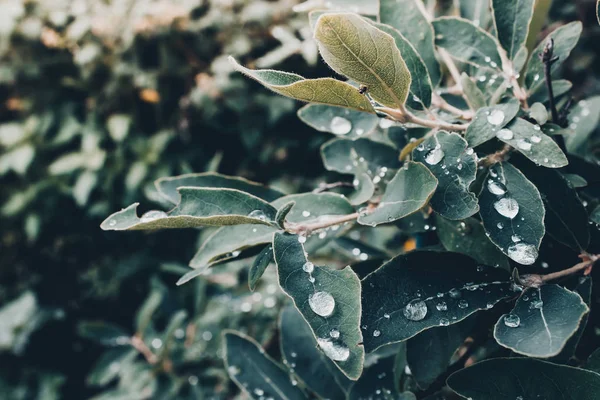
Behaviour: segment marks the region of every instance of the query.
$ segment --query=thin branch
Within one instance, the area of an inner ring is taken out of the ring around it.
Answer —
[[[145,357],[149,364],[155,365],[158,361],[157,356],[151,351],[142,339],[142,338],[135,334],[131,339],[131,345],[137,350]]]
[[[432,97],[432,104],[437,107],[451,113],[456,115],[460,118],[464,120],[471,120],[473,117],[473,112],[469,110],[469,111],[462,110],[450,104],[442,97],[434,93]]]
[[[511,145],[505,144],[502,149],[483,158],[479,160],[478,165],[481,166],[489,166],[506,160],[510,154],[514,149]]]
[[[396,121],[403,123],[412,123],[434,129],[443,129],[453,131],[466,131],[468,125],[454,124],[438,120],[429,120],[416,116],[406,109],[394,109],[386,107],[378,107],[376,110],[386,114]]]
[[[459,71],[456,65],[450,55],[446,50],[442,48],[438,48],[438,53],[446,66],[452,77],[455,83],[455,85],[459,90],[462,95],[463,91],[461,81],[461,76]]]
[[[583,254],[579,256],[583,261],[571,267],[564,270],[544,275],[541,275],[542,282],[546,282],[567,276],[588,268],[592,267],[596,261],[600,260],[600,255],[593,255]]]
[[[540,58],[544,66],[544,76],[548,94],[548,99],[552,117],[552,121],[557,124],[561,125],[560,117],[557,109],[553,91],[551,72],[552,65],[559,59],[553,56],[554,42],[552,38],[549,38],[546,42],[543,50],[539,55]],[[564,139],[562,135],[556,135],[554,138],[557,143],[563,152],[566,152],[566,147]]]
[[[311,192],[316,193],[321,193],[328,190],[339,187],[353,187],[353,184],[348,182],[344,182],[338,181],[340,182],[326,183],[321,183],[318,188],[316,188]]]

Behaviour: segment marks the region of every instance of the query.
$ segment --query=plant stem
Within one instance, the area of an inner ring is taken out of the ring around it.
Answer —
[[[456,115],[460,118],[464,120],[471,120],[473,117],[473,111],[468,111],[462,110],[450,104],[442,97],[434,93],[432,97],[432,104],[439,108],[449,112]]]
[[[145,357],[149,364],[155,365],[158,360],[156,356],[148,347],[142,339],[142,338],[135,334],[131,339],[131,345],[137,350]]]
[[[316,193],[321,193],[328,190],[339,187],[353,187],[353,184],[348,182],[344,182],[338,181],[339,182],[328,183],[324,183],[320,184],[318,188],[316,188],[311,192]]]
[[[571,267],[564,270],[544,275],[541,275],[542,282],[547,282],[553,280],[573,274],[579,271],[584,270],[594,265],[594,263],[600,259],[600,255],[593,255],[583,254],[579,257],[583,259],[583,261]]]
[[[323,221],[319,221],[311,223],[294,223],[286,222],[286,231],[293,234],[308,235],[315,231],[337,225],[356,220],[359,216],[359,212],[354,212],[356,213],[339,216],[332,217],[328,219]]]
[[[505,144],[502,149],[483,158],[479,160],[478,165],[483,166],[490,166],[496,163],[504,161],[508,156],[514,149],[511,145]]]
[[[429,120],[416,116],[406,109],[394,109],[386,107],[378,107],[376,110],[384,113],[391,117],[395,120],[402,123],[412,123],[434,129],[444,129],[452,131],[465,131],[469,125],[454,124],[438,120]]]

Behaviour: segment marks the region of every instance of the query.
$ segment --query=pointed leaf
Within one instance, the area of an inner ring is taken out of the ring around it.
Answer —
[[[594,400],[600,396],[600,375],[586,370],[566,366],[562,366],[529,358],[498,358],[480,362],[452,374],[447,381],[448,386],[462,397],[474,400],[537,399],[560,400]]]
[[[267,88],[279,94],[301,101],[339,106],[366,112],[374,113],[374,110],[366,96],[360,94],[356,88],[347,83],[330,78],[307,79],[295,74],[273,70],[252,70],[242,67],[231,56],[229,59],[235,69],[244,74],[257,81]]]
[[[353,382],[346,377],[328,357],[319,350],[317,342],[309,326],[300,313],[293,306],[286,306],[280,314],[279,325],[281,339],[280,343],[282,356],[286,364],[293,368],[295,375],[312,391],[321,397],[333,400],[341,400],[346,398],[346,394]]]
[[[413,159],[422,163],[431,171],[438,181],[438,187],[430,202],[433,209],[441,215],[449,219],[463,219],[475,214],[478,210],[477,198],[469,189],[471,183],[475,180],[477,168],[477,157],[464,139],[459,134],[440,131],[427,139],[412,152]]]
[[[437,86],[441,79],[440,68],[435,56],[434,47],[434,35],[433,28],[431,24],[423,13],[421,7],[420,0],[379,0],[379,14],[381,22],[391,26],[396,29],[411,43],[426,65],[433,87]]]
[[[492,13],[497,36],[500,43],[507,53],[509,59],[513,59],[521,47],[525,43],[529,30],[529,25],[533,15],[533,11],[535,0],[492,0]]]
[[[319,131],[332,133],[336,135],[354,138],[370,134],[378,125],[379,119],[376,115],[344,108],[320,104],[309,104],[298,110],[297,115],[306,124]]]
[[[519,102],[515,99],[508,100],[508,102],[489,107],[485,107],[478,109],[473,120],[469,125],[466,132],[465,137],[470,146],[474,147],[478,146],[495,137],[497,132],[501,130],[505,126],[515,118],[520,108]]]
[[[537,258],[540,244],[545,232],[544,223],[545,209],[539,191],[520,171],[508,163],[502,162],[491,166],[487,177],[484,183],[479,197],[480,213],[484,227],[491,241],[505,254],[516,262],[525,265],[532,265]]]
[[[277,211],[276,217],[275,220],[277,224],[280,228],[285,229],[285,221],[287,216],[295,204],[296,203],[292,201],[287,203]]]
[[[212,172],[207,173],[196,173],[158,179],[155,183],[157,190],[168,200],[174,204],[180,203],[180,196],[177,189],[181,187],[192,187],[201,188],[205,187],[214,188],[223,188],[236,189],[251,194],[264,200],[270,202],[284,195],[284,194],[274,189],[265,186],[261,184],[238,177],[233,177]]]
[[[463,62],[485,68],[490,68],[496,70],[501,70],[502,66],[501,58],[498,52],[498,44],[495,39],[488,33],[482,29],[476,26],[470,21],[461,18],[453,17],[441,17],[432,22],[435,32],[435,44],[447,50],[453,58]]]
[[[457,323],[479,310],[489,309],[499,301],[511,295],[509,274],[502,269],[489,267],[479,268],[476,261],[462,254],[446,252],[424,251],[415,251],[396,257],[362,280],[363,291],[362,300],[363,312],[361,322],[364,333],[365,349],[370,352],[386,344],[403,341],[429,328]]]
[[[230,377],[242,391],[255,400],[270,398],[281,400],[293,400],[306,398],[300,389],[292,384],[288,375],[255,341],[239,332],[229,331],[224,334],[223,347],[225,364]]]
[[[411,81],[410,73],[392,37],[378,29],[356,14],[339,13],[341,14],[325,14],[318,18],[315,30],[315,38],[318,43],[320,52],[324,60],[337,72],[367,86],[370,95],[373,99],[386,106],[398,108],[403,107],[407,97]]]
[[[359,328],[360,312],[360,281],[354,272],[348,266],[342,270],[336,270],[326,267],[315,266],[307,260],[303,246],[295,235],[275,233],[273,245],[280,286],[286,294],[292,298],[296,307],[310,326],[321,349],[350,379],[355,380],[361,375],[364,359],[364,349],[361,344],[362,336]]]
[[[461,75],[461,83],[466,100],[468,103],[470,108],[474,110],[478,110],[486,106],[487,103],[484,95],[477,85],[464,71]],[[467,139],[472,146],[474,145]],[[473,124],[472,122],[469,127]],[[468,134],[469,129],[467,129]]]
[[[584,314],[590,311],[579,295],[555,284],[549,284],[537,289],[528,290],[520,296],[511,312],[502,316],[495,326],[494,335],[499,344],[521,354],[533,357],[549,357],[557,355],[563,348],[567,341],[576,331]]]
[[[259,280],[262,276],[270,263],[274,262],[274,258],[272,246],[268,245],[257,255],[249,271],[248,278],[249,290],[254,291]]]
[[[399,153],[394,147],[365,138],[361,138],[353,141],[346,139],[334,139],[324,144],[321,149],[322,158],[326,169],[331,171],[335,171],[341,173],[359,173],[368,172],[372,177],[380,168],[393,169],[398,169],[401,165],[398,157]]]
[[[397,220],[413,213],[425,206],[433,194],[437,186],[437,180],[433,175],[426,167],[419,163],[413,162],[408,162],[398,171],[394,177],[388,184],[386,190],[377,208],[367,213],[361,214],[358,219],[359,224],[374,226],[384,223],[388,223]]]

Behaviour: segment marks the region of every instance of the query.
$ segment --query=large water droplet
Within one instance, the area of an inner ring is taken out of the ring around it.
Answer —
[[[313,312],[314,312],[318,315],[325,317],[329,316],[333,313],[335,306],[335,301],[332,295],[326,292],[320,291],[322,292],[315,292],[309,296],[309,305]]]
[[[405,307],[403,311],[405,317],[410,320],[415,321],[419,321],[425,318],[428,310],[426,303],[422,300],[418,299],[414,299],[408,303]]]
[[[140,221],[144,223],[153,221],[158,219],[165,218],[168,216],[164,211],[154,210],[152,210],[145,213],[141,216]]]
[[[510,140],[512,139],[514,135],[512,131],[509,129],[504,128],[497,132],[496,136],[500,139],[503,140]]]
[[[312,273],[314,269],[314,265],[312,262],[308,261],[307,262],[303,264],[303,270],[308,273]]]
[[[458,303],[458,307],[462,309],[464,309],[468,307],[469,305],[467,301],[465,300],[460,300]]]
[[[436,304],[436,309],[439,311],[445,311],[447,310],[447,306],[446,302],[442,301]]]
[[[436,165],[437,164],[443,159],[445,155],[442,149],[438,146],[437,146],[433,149],[426,155],[425,160],[428,164],[432,165]]]
[[[531,150],[532,146],[531,142],[530,142],[526,139],[519,139],[517,142],[517,147],[522,150],[527,151]]]
[[[449,291],[449,293],[450,297],[456,299],[461,297],[462,295],[459,289],[454,288]]]
[[[509,314],[504,317],[504,324],[508,327],[515,328],[519,326],[520,324],[520,319],[518,315],[514,314]]]
[[[508,247],[508,256],[515,261],[521,264],[526,265],[530,265],[534,263],[538,255],[537,247],[526,243],[517,243]]]
[[[448,319],[446,318],[441,318],[439,322],[439,325],[442,326],[448,326],[450,323]]]
[[[331,329],[330,333],[330,337],[334,338],[335,339],[339,338],[340,334],[339,330],[335,329]]]
[[[352,125],[350,121],[342,117],[336,116],[331,121],[330,128],[332,133],[336,134],[337,135],[344,135],[350,132],[352,128]]]
[[[350,352],[348,348],[340,344],[335,343],[329,339],[318,338],[317,341],[319,346],[327,356],[331,359],[335,361],[345,361],[349,358]]]
[[[262,210],[252,210],[248,215],[248,217],[258,219],[262,221],[266,221],[267,218],[265,214]]]
[[[487,181],[487,185],[488,189],[492,194],[497,195],[503,195],[505,194],[507,189],[505,185],[503,183],[494,181],[490,179]]]
[[[373,336],[375,337],[379,337],[381,335],[381,331],[377,330],[374,330],[373,332]]]
[[[519,211],[519,206],[516,200],[512,198],[503,198],[498,200],[498,201],[494,203],[494,207],[499,214],[507,218],[511,219],[515,218]]]
[[[501,125],[504,121],[505,115],[503,111],[499,110],[493,110],[487,117],[487,121],[491,124],[496,126]]]

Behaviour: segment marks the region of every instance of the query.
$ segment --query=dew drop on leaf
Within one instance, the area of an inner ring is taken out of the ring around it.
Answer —
[[[435,165],[439,163],[444,157],[445,155],[441,147],[437,146],[433,149],[426,155],[425,159],[426,163],[427,163],[431,165]]]
[[[459,289],[454,288],[449,291],[449,293],[450,297],[456,299],[461,297],[462,295]]]
[[[538,252],[535,246],[525,243],[517,243],[508,247],[508,256],[515,261],[521,264],[526,265],[530,265],[534,263],[538,255]]]
[[[117,221],[113,219],[114,220],[110,220],[108,224],[110,224],[108,225],[112,227],[115,226],[117,223]]]
[[[536,143],[540,143],[542,139],[540,136],[535,135],[530,138],[531,142]]]
[[[262,210],[254,210],[248,214],[248,217],[258,219],[262,221],[266,221],[267,218],[265,214]]]
[[[158,219],[165,218],[168,216],[164,211],[155,210],[151,210],[143,214],[141,218],[140,217],[140,222],[144,222],[144,223],[153,221]]]
[[[499,139],[504,140],[510,140],[512,139],[514,135],[512,131],[509,129],[505,129],[507,128],[499,130],[496,135]]]
[[[441,318],[439,322],[439,325],[442,326],[448,326],[450,322],[449,321],[447,318]]]
[[[520,324],[520,319],[518,315],[513,314],[509,314],[504,317],[504,324],[508,327],[515,328],[519,326]]]
[[[467,301],[465,300],[460,300],[458,303],[458,307],[462,309],[464,309],[468,307],[469,305]]]
[[[326,292],[320,291],[322,292],[315,292],[309,296],[309,305],[313,312],[314,312],[318,315],[325,317],[329,316],[333,313],[335,306],[335,301],[332,295]]]
[[[332,133],[336,134],[337,135],[344,135],[350,132],[352,128],[352,125],[350,121],[342,117],[336,116],[331,120],[330,128]]]
[[[494,207],[497,212],[504,217],[512,219],[515,218],[519,211],[519,206],[516,200],[512,198],[503,198],[494,203]]]
[[[314,269],[314,265],[312,262],[308,261],[305,263],[304,263],[303,267],[302,267],[304,271],[308,273],[312,273]]]
[[[326,356],[335,361],[345,361],[349,358],[350,352],[348,348],[340,344],[335,343],[329,339],[318,338],[317,341],[320,348],[322,349]]]
[[[446,302],[442,301],[436,304],[436,309],[439,311],[445,311],[447,310],[447,306]]]
[[[500,182],[497,182],[490,179],[487,183],[487,187],[490,192],[495,195],[503,195],[505,194],[507,189],[505,185]]]
[[[379,337],[381,335],[381,331],[377,330],[374,330],[373,332],[373,336],[375,337]]]
[[[493,110],[487,117],[487,121],[491,124],[496,126],[501,125],[504,121],[505,115],[503,111],[499,110]]]
[[[426,303],[422,300],[418,299],[414,299],[408,303],[405,307],[403,311],[404,316],[408,319],[414,321],[419,321],[424,319],[428,311]]]
[[[526,139],[519,139],[517,142],[517,147],[522,150],[527,151],[531,150],[532,146],[531,142],[530,142]]]
[[[340,334],[339,330],[335,329],[331,329],[330,333],[330,337],[334,338],[335,339],[339,338]]]

